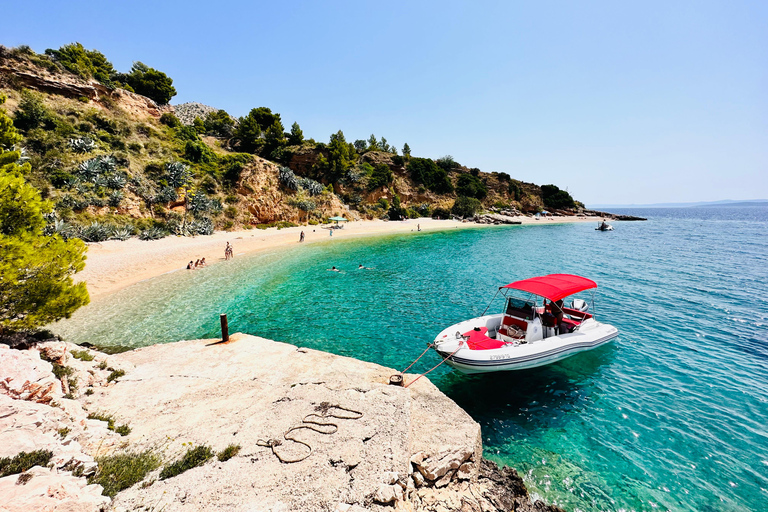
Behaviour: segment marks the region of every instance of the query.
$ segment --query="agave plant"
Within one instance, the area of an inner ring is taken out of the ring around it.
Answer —
[[[188,235],[208,235],[213,234],[214,230],[214,226],[212,220],[206,216],[201,219],[194,221],[188,225]]]
[[[179,188],[185,186],[191,181],[192,175],[187,166],[179,162],[170,162],[165,164],[166,177],[165,177],[169,185],[174,188]]]
[[[123,241],[128,239],[132,237],[132,232],[129,228],[120,226],[122,227],[116,227],[112,230],[111,239],[119,240]]]
[[[148,241],[149,240],[155,240],[163,238],[168,234],[161,229],[157,227],[151,227],[140,232],[138,236],[140,240]]]
[[[177,199],[178,195],[176,189],[172,187],[168,186],[160,190],[152,199],[153,203],[163,204],[168,203]]]
[[[282,186],[288,189],[293,190],[298,190],[300,185],[299,180],[291,169],[287,167],[280,167],[278,173],[278,178]]]
[[[14,145],[12,148],[12,151],[18,151],[20,155],[16,163],[20,165],[25,163],[29,161],[31,159],[29,158],[27,149],[24,147],[18,147]]]
[[[127,175],[121,172],[112,174],[106,177],[104,181],[105,181],[104,186],[111,189],[115,190],[119,190],[125,187],[127,183]]]
[[[91,152],[97,148],[95,141],[89,137],[81,137],[83,138],[70,139],[69,144],[70,148],[76,153],[82,154]]]
[[[297,178],[299,187],[305,190],[312,196],[321,194],[324,188],[319,182],[308,178],[302,177],[301,178]]]
[[[58,234],[66,240],[73,238],[81,238],[80,226],[68,223],[62,220],[55,220],[52,226],[53,232]]]
[[[97,157],[84,161],[77,166],[77,172],[81,177],[87,181],[92,182],[96,181],[96,180],[102,172],[101,161],[99,157]]]
[[[87,242],[99,242],[107,240],[111,237],[112,230],[111,226],[94,221],[90,225],[85,227],[82,229],[80,238]]]
[[[108,205],[116,208],[120,206],[120,204],[124,198],[123,192],[119,190],[114,190],[110,195],[108,199]]]

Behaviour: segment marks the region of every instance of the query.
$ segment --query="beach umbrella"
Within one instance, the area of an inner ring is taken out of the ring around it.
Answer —
[[[349,220],[343,217],[338,216],[336,217],[331,217],[329,220],[337,222],[337,223],[343,221],[347,221]]]

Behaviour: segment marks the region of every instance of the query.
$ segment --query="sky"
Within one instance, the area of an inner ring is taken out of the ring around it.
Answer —
[[[178,92],[171,104],[194,101],[221,108],[238,117],[261,105],[280,113],[286,129],[298,121],[306,137],[326,142],[339,129],[349,142],[375,134],[400,148],[407,142],[415,156],[438,158],[449,154],[465,166],[507,173],[520,181],[559,185],[585,204],[620,204],[768,198],[768,1],[504,1],[326,1],[322,2],[196,1],[69,2],[36,0],[4,9],[0,44],[11,47],[26,44],[38,52],[76,41],[104,53],[119,71],[128,71],[133,61],[141,61],[170,75]]]

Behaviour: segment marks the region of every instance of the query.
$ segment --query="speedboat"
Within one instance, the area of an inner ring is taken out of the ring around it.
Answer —
[[[597,289],[597,284],[589,279],[571,274],[551,274],[517,281],[500,287],[498,292],[504,297],[504,311],[499,314],[485,315],[452,325],[439,333],[431,345],[447,364],[466,374],[528,369],[555,363],[578,353],[596,348],[612,340],[619,334],[615,327],[597,321],[589,310],[589,304],[581,298],[575,298],[566,306],[563,300],[582,291]]]
[[[610,231],[614,230],[613,226],[605,221],[602,221],[598,223],[598,227],[594,229],[596,230],[605,231]]]

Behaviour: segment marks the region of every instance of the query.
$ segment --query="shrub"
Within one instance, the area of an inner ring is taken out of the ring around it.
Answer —
[[[133,236],[132,230],[126,227],[117,227],[113,230],[111,238],[116,240],[120,240],[122,241],[127,240]]]
[[[473,197],[479,199],[484,199],[487,195],[487,187],[479,178],[471,174],[460,174],[457,181],[456,189],[456,193],[460,196]]]
[[[161,114],[159,121],[163,124],[170,127],[175,128],[181,126],[181,122],[173,113],[168,112]]]
[[[514,181],[510,181],[508,188],[508,193],[513,196],[515,201],[520,201],[522,194],[522,190],[519,184]]]
[[[451,155],[445,155],[444,157],[440,158],[435,161],[436,165],[438,166],[447,172],[450,172],[460,167],[460,164],[455,161]]]
[[[209,163],[216,160],[216,154],[203,142],[199,142],[187,141],[185,145],[184,156],[187,159],[195,163]]]
[[[121,377],[125,375],[125,371],[121,369],[117,369],[119,370],[113,370],[107,378],[107,382],[110,382],[115,381]]]
[[[95,357],[86,350],[72,350],[70,353],[73,357],[79,360],[86,361],[92,361]]]
[[[472,217],[481,207],[481,202],[477,199],[463,196],[459,196],[455,201],[451,211],[452,214],[463,218]]]
[[[237,455],[241,449],[241,445],[230,444],[223,450],[217,454],[218,460],[222,462],[226,461]]]
[[[438,193],[449,193],[453,191],[453,187],[445,170],[437,166],[433,160],[422,158],[412,158],[409,163],[407,168],[413,180],[418,184],[422,184],[432,191]]]
[[[149,450],[142,452],[111,455],[97,458],[98,468],[95,474],[87,480],[89,484],[100,484],[103,488],[103,494],[108,496],[113,497],[119,492],[143,480],[147,474],[159,467],[161,462],[160,456]]]
[[[11,458],[0,458],[0,477],[21,473],[35,466],[46,466],[54,454],[50,451],[46,450],[37,450],[30,452],[22,452]]]
[[[238,211],[236,207],[232,206],[229,206],[224,209],[224,215],[229,218],[231,219],[235,219],[237,215]]]
[[[13,122],[14,126],[23,131],[28,131],[40,127],[50,130],[54,127],[54,116],[47,108],[44,104],[41,95],[24,90],[22,94],[22,99],[15,114]]]
[[[164,168],[165,170],[165,178],[169,186],[176,189],[187,185],[192,179],[192,174],[187,166],[180,162],[170,162],[165,164]]]
[[[389,185],[393,179],[393,174],[389,167],[385,164],[378,164],[371,173],[368,182],[368,190],[371,191],[381,187]]]
[[[189,449],[180,460],[163,468],[159,476],[161,480],[174,477],[190,469],[203,465],[215,455],[213,451],[210,447],[203,445]]]
[[[497,173],[497,174],[499,181],[510,181],[511,177],[508,173],[501,172]]]
[[[97,413],[92,413],[87,416],[88,419],[95,419],[101,421],[107,422],[107,428],[112,431],[116,432],[122,436],[126,436],[131,432],[131,428],[126,424],[115,426],[115,418],[110,414],[99,412],[95,412]]]

